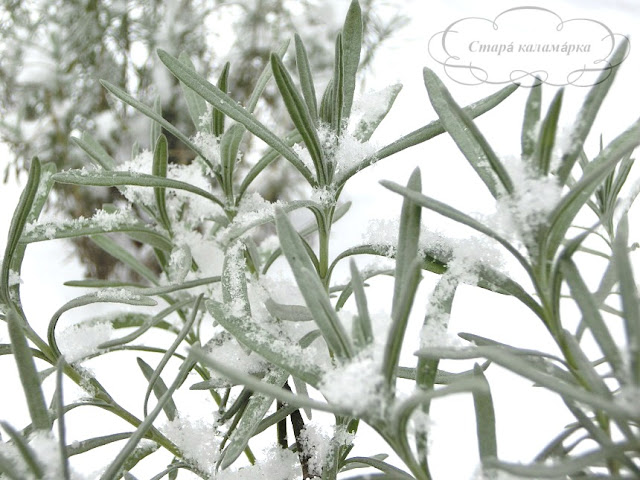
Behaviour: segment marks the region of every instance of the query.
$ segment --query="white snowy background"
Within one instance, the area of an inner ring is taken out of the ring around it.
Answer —
[[[429,66],[442,78],[458,103],[466,105],[501,88],[489,85],[464,86],[448,80],[440,67],[427,53],[427,44],[430,37],[461,17],[474,16],[489,17],[516,5],[510,1],[479,2],[464,0],[447,2],[414,0],[402,4],[411,21],[380,53],[367,77],[366,90],[376,90],[398,82],[404,86],[391,112],[373,139],[381,146],[436,118],[429,102],[422,78],[422,66]],[[442,136],[387,159],[357,175],[348,184],[342,199],[354,201],[348,217],[336,225],[331,249],[335,254],[362,241],[372,220],[397,218],[402,199],[380,186],[378,180],[388,179],[404,185],[415,166],[421,167],[424,193],[464,211],[480,215],[491,215],[495,210],[495,203],[451,140]],[[559,398],[533,387],[530,383],[492,366],[488,371],[497,413],[499,454],[503,460],[528,461],[571,419]],[[640,8],[632,1],[604,2],[578,0],[519,3],[550,8],[564,18],[583,17],[598,19],[617,33],[631,34],[631,49],[606,100],[586,145],[587,154],[592,157],[598,150],[598,135],[602,132],[605,143],[630,125],[640,114],[637,92],[640,51],[635,47],[633,34],[640,23]],[[455,301],[450,328],[451,332],[468,331],[518,346],[554,351],[541,323],[514,300],[470,287],[461,287]],[[61,286],[65,280],[81,278],[83,271],[66,241],[52,241],[29,245],[23,268],[23,299],[28,318],[41,333],[53,313],[60,305],[80,294],[79,290]],[[470,479],[478,463],[472,400],[468,394],[437,401],[432,405],[432,471],[436,479]],[[500,156],[519,156],[522,114],[528,90],[523,88],[478,120],[479,127]],[[125,392],[129,399],[122,404],[139,413],[143,392],[139,375],[114,355],[109,362],[110,371],[105,372],[105,362],[90,364],[109,391]],[[0,361],[4,394],[0,395],[0,417],[19,427],[29,418],[10,359],[4,356]],[[427,273],[418,294],[410,327],[409,342],[403,353],[402,365],[413,366],[415,348],[427,298],[438,277]],[[19,181],[0,185],[0,238],[5,241],[10,218],[25,178],[24,174]],[[85,416],[73,414],[74,426],[73,437],[84,438],[114,420],[96,409]],[[565,93],[560,126],[570,128],[587,89],[568,86]],[[369,294],[371,311],[389,311],[391,279],[374,281]],[[370,455],[386,451],[374,432],[361,427],[353,454]],[[428,227],[458,236],[469,234],[425,210],[422,221]],[[109,453],[87,454],[75,467],[90,472],[100,468]],[[192,407],[195,416],[213,406],[202,399]],[[555,92],[555,88],[544,86],[543,113]],[[456,370],[468,368],[469,364],[442,362],[441,368]],[[0,145],[0,170],[11,155]],[[87,315],[86,309],[66,315],[65,322]],[[631,220],[631,241],[638,241],[638,229],[634,227],[636,216]],[[178,393],[178,402],[187,402],[190,392]],[[156,473],[160,468],[145,470],[150,464],[143,462],[141,472]],[[0,332],[0,341],[5,344],[9,339],[4,328]],[[349,2],[344,2],[344,11],[337,11],[338,18],[342,18]],[[335,278],[346,277],[346,271],[340,270]],[[630,183],[640,175],[633,170]],[[315,415],[315,422],[321,423],[322,415]],[[102,452],[117,452],[118,446]],[[593,266],[596,277],[598,265]]]

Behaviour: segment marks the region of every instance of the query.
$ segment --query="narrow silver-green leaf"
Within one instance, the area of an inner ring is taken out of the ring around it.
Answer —
[[[166,138],[163,134],[159,134],[156,141],[154,151],[152,169],[152,175],[156,177],[166,178],[167,174],[168,156],[168,143]],[[170,228],[170,221],[166,207],[165,188],[163,187],[154,187],[154,193],[156,204],[161,222],[168,231]]]
[[[148,384],[143,403],[143,411],[146,417],[147,412],[148,402],[152,391],[155,387],[156,382],[161,380],[161,374],[164,368],[189,333],[191,333],[192,327],[197,317],[201,302],[204,294],[200,294],[196,299],[190,316],[185,322],[179,333],[166,351],[152,374],[148,379]],[[192,362],[187,370],[188,372],[193,366]],[[170,402],[166,398],[162,404]],[[190,363],[186,359],[184,363]],[[158,399],[159,404],[162,399]],[[172,398],[170,393],[169,398]]]
[[[556,94],[552,101],[546,116],[541,125],[534,153],[534,162],[539,174],[545,176],[549,174],[554,146],[556,141],[558,120],[562,104],[563,94],[564,89],[560,89]]]
[[[201,157],[208,164],[210,168],[214,168],[210,161],[201,149],[196,145],[185,135],[151,108],[136,99],[118,87],[104,80],[100,80],[100,83],[110,92],[119,99],[128,104],[162,126],[165,130],[173,135]],[[176,59],[173,59],[182,66],[183,64]]]
[[[378,95],[386,94],[384,106],[381,110],[375,110],[375,116],[365,110],[363,117],[359,121],[354,131],[354,136],[361,142],[367,142],[391,109],[398,95],[402,89],[402,84],[398,83],[390,86],[375,94]],[[367,165],[362,165],[363,169]]]
[[[329,298],[298,233],[294,229],[283,210],[279,207],[276,211],[276,226],[282,249],[290,265],[297,283],[308,307],[323,334],[325,340],[330,348],[340,358],[350,358],[353,354],[353,350],[347,334],[330,302]]]
[[[271,65],[267,62],[264,68],[258,79],[250,97],[247,103],[247,110],[250,114],[254,111],[259,99],[272,75]],[[275,52],[281,59],[287,51],[289,44],[289,40],[284,40],[276,50]]]
[[[4,421],[0,421],[0,424],[12,440],[13,444],[17,449],[21,458],[34,476],[38,479],[44,478],[42,468],[38,460],[36,452],[31,448],[22,434],[15,429],[8,423]]]
[[[59,318],[67,311],[82,306],[89,305],[93,303],[119,303],[131,305],[150,306],[154,306],[158,303],[150,298],[133,293],[123,288],[117,288],[103,290],[80,296],[66,303],[55,312],[49,322],[47,333],[47,338],[50,346],[58,356],[60,353],[55,336],[55,331]]]
[[[70,480],[70,468],[68,454],[66,444],[66,426],[64,404],[63,386],[64,370],[66,363],[64,357],[59,357],[56,367],[56,387],[55,394],[56,414],[58,425],[58,439],[61,467],[62,465],[62,473],[64,480]]]
[[[177,408],[172,398],[168,398],[170,399],[164,404],[163,409],[169,421],[173,421],[176,417],[177,413]],[[153,392],[159,400],[167,392],[167,387],[161,377],[158,377],[153,384]],[[143,374],[148,381],[153,377],[154,369],[142,359],[138,357],[137,362]]]
[[[525,109],[521,138],[521,148],[522,158],[526,160],[530,160],[534,152],[536,143],[536,137],[541,114],[542,84],[537,77],[533,86],[531,86]]]
[[[640,311],[638,293],[628,252],[628,220],[626,214],[619,223],[616,236],[613,245],[613,254],[614,264],[617,274],[624,315],[624,319],[631,378],[631,380],[635,386],[640,386]]]
[[[467,359],[484,357],[501,366],[536,383],[550,391],[555,392],[568,401],[577,401],[605,411],[610,415],[626,421],[637,416],[633,411],[619,404],[604,398],[575,385],[560,380],[554,376],[543,372],[533,367],[525,360],[502,349],[490,347],[462,348],[433,348],[416,351],[416,355],[429,358]]]
[[[100,144],[87,132],[83,132],[80,138],[74,137],[70,137],[71,141],[77,145],[103,168],[106,170],[113,170],[116,166],[116,162]]]
[[[370,345],[374,340],[374,336],[366,295],[364,291],[364,282],[354,261],[352,259],[350,263],[351,279],[351,283],[355,298],[358,313],[356,321],[359,325],[359,329],[363,336],[364,345]]]
[[[486,226],[469,216],[452,207],[420,193],[389,181],[384,180],[379,182],[385,187],[410,199],[414,202],[422,206],[442,215],[482,233],[497,241],[511,253],[528,272],[531,272],[531,268],[528,262],[516,248],[508,241],[501,236],[493,229]]]
[[[153,423],[162,410],[165,404],[170,400],[173,393],[183,381],[191,368],[191,363],[188,359],[183,362],[175,379],[153,409],[143,420],[113,461],[109,465],[99,480],[116,480],[122,467],[126,464],[127,460],[132,457],[139,443],[153,425]]]
[[[206,198],[223,207],[225,206],[216,196],[204,190],[182,181],[145,174],[118,171],[108,172],[96,171],[88,173],[82,170],[67,170],[69,171],[59,172],[53,176],[54,180],[59,183],[95,186],[128,186],[162,187],[186,191]]]
[[[238,123],[234,123],[222,136],[220,143],[220,152],[222,168],[223,188],[227,196],[228,201],[233,201],[233,177],[235,166],[238,160],[238,154],[240,143],[246,130],[244,126]]]
[[[251,132],[277,151],[299,171],[312,186],[317,185],[310,172],[291,148],[281,139],[268,129],[247,111],[216,87],[200,76],[191,71],[178,60],[163,50],[158,50],[158,55],[161,60],[178,79],[182,81],[215,107],[234,120],[242,124]]]
[[[157,283],[157,275],[148,267],[132,254],[106,235],[92,235],[90,240],[110,255],[123,263],[144,278],[153,283]]]
[[[154,120],[151,120],[150,131],[150,137],[149,148],[152,148],[157,142],[159,137],[162,133],[162,128],[160,124]],[[162,117],[162,104],[159,96],[156,96],[153,103],[153,109],[158,116]]]
[[[571,136],[572,140],[567,151],[563,155],[557,174],[561,184],[565,184],[578,157],[604,99],[609,90],[621,63],[626,56],[628,47],[628,40],[624,38],[608,62],[609,68],[603,68],[602,72],[588,94],[579,113]]]
[[[493,457],[497,457],[497,445],[494,406],[489,384],[481,367],[477,363],[474,366],[474,374],[481,382],[482,388],[474,389],[472,393],[474,401],[474,405],[476,418],[476,427],[480,460]]]
[[[576,266],[572,260],[563,258],[560,262],[560,269],[566,280],[570,290],[571,296],[577,304],[582,314],[582,319],[590,330],[597,344],[618,378],[622,378],[623,374],[624,366],[622,358],[609,328],[604,321],[599,310],[594,297],[589,291]]]
[[[344,466],[355,464],[372,467],[385,473],[389,474],[392,478],[400,480],[415,480],[413,477],[400,469],[380,460],[369,457],[351,457],[344,461]],[[346,469],[342,469],[343,472]]]
[[[196,130],[212,133],[212,128],[211,119],[207,119],[207,106],[205,100],[182,82],[180,83],[189,113]],[[186,66],[194,71],[196,70],[194,65],[187,54],[184,52],[179,55],[178,59]]]
[[[322,185],[326,185],[328,182],[325,165],[324,156],[314,122],[305,102],[295,86],[292,79],[282,61],[277,55],[272,54],[270,58],[273,75],[286,107],[293,123],[303,139],[314,165],[318,181]]]
[[[301,89],[309,113],[313,122],[317,125],[318,119],[318,115],[316,94],[313,79],[305,46],[298,34],[295,34],[295,40],[296,62]]]
[[[497,198],[504,193],[511,194],[513,190],[513,185],[508,173],[495,153],[468,114],[455,102],[447,89],[434,72],[425,67],[423,71],[425,84],[431,102],[443,125],[479,176],[483,181],[493,196]]]
[[[344,25],[342,31],[342,64],[343,86],[342,119],[345,121],[350,117],[356,85],[356,76],[360,61],[361,48],[363,39],[363,22],[361,9],[358,0],[352,0],[346,16]]]
[[[41,172],[41,167],[40,162],[35,156],[32,161],[27,182],[20,197],[12,218],[8,233],[6,246],[0,272],[0,301],[6,305],[10,305],[11,301],[9,289],[9,280],[12,258],[18,246],[19,241],[28,219],[33,204],[37,195]]]
[[[40,379],[35,364],[31,350],[28,345],[22,326],[23,321],[12,307],[7,313],[6,317],[15,361],[25,397],[33,427],[37,429],[51,431],[52,423],[41,386]]]
[[[546,248],[541,249],[541,254],[546,254],[547,259],[553,258],[573,220],[581,208],[590,198],[592,194],[605,177],[611,172],[624,156],[640,144],[640,119],[614,139],[587,167],[581,179],[571,187],[570,191],[564,196],[549,215],[546,243]]]
[[[235,383],[244,385],[254,392],[260,392],[280,400],[292,406],[296,406],[300,408],[308,407],[316,410],[323,411],[339,415],[352,415],[351,411],[337,406],[315,400],[309,397],[294,394],[282,388],[269,384],[264,383],[255,377],[245,373],[229,365],[225,362],[219,361],[206,354],[202,349],[192,348],[190,351],[195,359],[225,376]]]
[[[382,368],[388,390],[392,394],[395,387],[395,377],[406,328],[413,301],[420,279],[420,268],[421,262],[418,253],[418,246],[421,227],[421,206],[405,196],[402,206],[396,254],[395,278],[391,314],[392,323],[387,337]],[[421,192],[421,180],[420,171],[417,167],[413,172],[407,184],[407,190]]]
[[[218,137],[222,136],[225,130],[225,116],[223,112],[214,106],[213,111],[213,133]],[[226,62],[218,80],[218,87],[220,91],[226,94],[228,93],[228,83],[230,68],[230,63]]]
[[[278,337],[262,327],[257,323],[246,317],[236,317],[228,313],[222,304],[210,300],[204,303],[211,315],[239,342],[257,354],[288,372],[292,375],[314,386],[318,386],[322,374],[321,370],[306,357],[303,349],[297,346],[292,340],[282,336]]]
[[[232,465],[244,451],[247,446],[250,439],[254,436],[257,429],[274,400],[274,397],[258,392],[253,394],[243,413],[241,418],[231,436],[228,445],[223,452],[220,464],[220,468],[225,469]],[[279,369],[274,369],[265,376],[263,382],[274,386],[281,387],[288,377],[288,373]]]

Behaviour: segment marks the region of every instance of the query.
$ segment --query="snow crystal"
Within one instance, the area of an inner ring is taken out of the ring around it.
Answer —
[[[354,101],[350,123],[357,126],[360,123],[369,124],[377,121],[387,110],[392,97],[397,93],[398,85],[391,85],[378,91],[370,91],[361,96]]]
[[[193,143],[197,146],[211,164],[215,166],[220,165],[220,146],[218,137],[210,133],[199,131],[192,139]]]
[[[243,283],[246,273],[244,259],[244,244],[237,242],[228,248],[225,255],[226,269],[225,276],[226,280],[225,284],[230,296],[230,300],[226,306],[230,315],[237,318],[243,317],[249,306],[244,299],[245,293]]]
[[[185,458],[193,462],[199,469],[212,475],[219,457],[219,446],[220,438],[213,423],[203,420],[177,416],[174,420],[169,422],[159,429],[183,452]]]
[[[169,263],[169,271],[171,274],[172,281],[175,283],[179,283],[184,281],[191,268],[192,258],[188,245],[181,244],[174,247],[171,253]]]
[[[58,440],[49,431],[37,430],[30,435],[27,442],[31,450],[35,453],[38,463],[43,466],[43,480],[58,480],[63,477],[61,459]],[[17,447],[11,443],[5,442],[0,442],[0,453],[11,462],[16,470],[20,474],[20,478],[26,480],[35,480],[35,476],[29,467],[24,461]],[[72,470],[70,473],[71,480],[82,480],[88,478]],[[0,474],[0,478],[6,478]]]
[[[307,423],[302,431],[299,439],[303,452],[308,458],[309,474],[320,477],[322,474],[322,470],[328,456],[331,452],[331,439],[323,430],[321,426],[315,423]]]
[[[347,171],[357,166],[361,166],[363,161],[376,153],[377,147],[371,142],[361,142],[353,135],[345,131],[339,138],[332,156],[333,163],[334,161],[336,178],[338,178]]]
[[[418,249],[422,256],[429,255],[447,264],[448,270],[455,270],[455,277],[458,281],[474,285],[477,281],[477,273],[484,264],[494,269],[502,267],[503,261],[501,253],[495,246],[495,242],[485,237],[473,236],[466,238],[449,238],[436,231],[429,230],[422,225],[419,238]],[[364,242],[370,244],[379,254],[389,257],[394,257],[397,249],[399,229],[399,218],[390,220],[374,220],[370,222],[368,228],[363,237]]]
[[[153,167],[153,153],[148,150],[142,150],[137,156],[121,165],[117,170],[128,172],[133,175],[140,174],[147,174],[151,176]],[[119,187],[126,199],[133,203],[138,203],[149,206],[155,204],[154,190],[147,187],[131,186]]]
[[[9,273],[8,286],[11,287],[20,284],[24,283],[19,274],[19,273],[13,270],[10,270]]]
[[[214,358],[219,358],[243,372],[249,374],[258,374],[264,372],[266,368],[266,364],[263,358],[254,352],[250,353],[247,349],[239,344],[235,338],[225,331],[219,331],[206,345],[206,351]],[[213,377],[218,378],[218,374],[213,370],[211,373]]]
[[[228,227],[221,229],[216,236],[217,241],[224,245],[235,239],[234,235],[271,220],[275,217],[275,207],[284,205],[280,202],[272,203],[266,200],[258,193],[254,192],[243,197],[233,221]]]
[[[533,245],[534,239],[530,237],[537,229],[547,221],[549,213],[555,208],[561,197],[562,189],[554,176],[541,176],[536,174],[527,162],[515,157],[507,157],[504,162],[513,183],[514,191],[511,195],[505,195],[497,200],[497,208],[496,221],[504,233],[515,232],[526,245]]]
[[[297,454],[287,449],[282,449],[277,447],[268,451],[266,459],[259,461],[254,465],[236,470],[228,470],[219,472],[216,476],[216,480],[298,480],[300,477],[300,466]]]
[[[96,297],[100,299],[104,299],[110,301],[122,300],[125,301],[136,300],[140,300],[141,296],[127,289],[123,288],[108,288],[96,292]]]
[[[331,404],[350,410],[356,415],[367,414],[376,417],[381,417],[384,413],[384,407],[385,403],[383,394],[384,380],[382,373],[383,350],[372,345],[363,350],[354,358],[342,364],[331,370],[326,371],[319,386],[320,391]]]
[[[169,212],[173,218],[180,218],[180,222],[184,222],[188,224],[193,224],[218,215],[224,215],[222,208],[218,205],[199,195],[183,191],[178,191],[174,189],[167,189],[167,203]],[[198,160],[186,165],[178,164],[169,164],[167,174],[168,178],[180,181],[191,185],[210,193],[213,192],[210,180],[211,174],[210,168]]]
[[[374,155],[378,148],[371,142],[362,142],[345,129],[339,137],[326,125],[320,125],[317,130],[319,141],[327,162],[333,163],[335,179],[339,180],[341,175],[353,167],[361,164],[363,160]],[[293,146],[295,152],[307,167],[313,172],[316,171],[309,153],[303,144],[297,144]]]
[[[57,335],[58,345],[67,362],[72,363],[98,352],[98,346],[110,340],[113,332],[113,328],[110,322],[103,321],[99,322],[91,322],[79,323],[65,329]]]
[[[328,208],[336,205],[336,193],[334,188],[328,187],[323,187],[321,188],[315,188],[312,195],[311,200],[316,202]]]

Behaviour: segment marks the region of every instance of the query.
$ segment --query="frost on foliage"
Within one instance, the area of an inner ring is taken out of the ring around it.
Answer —
[[[362,142],[356,138],[354,134],[345,129],[339,137],[326,125],[320,125],[317,131],[322,150],[324,152],[326,161],[333,164],[335,178],[338,179],[345,173],[354,167],[361,165],[363,161],[376,153],[377,149],[371,142]],[[315,167],[307,149],[302,144],[297,144],[293,146],[295,152],[312,172],[315,172]]]
[[[219,445],[220,439],[213,422],[207,422],[201,419],[185,418],[178,416],[173,420],[167,423],[161,429],[164,434],[181,450],[187,460],[191,461],[201,470],[211,475],[214,473],[215,467],[218,460]]]
[[[225,331],[219,331],[214,336],[205,346],[205,350],[211,357],[223,359],[227,363],[231,365],[235,368],[245,373],[254,375],[264,372],[267,366],[263,358],[256,353],[250,351],[238,343],[230,334]],[[227,383],[225,379],[221,377],[214,371],[210,371],[212,378],[219,378],[222,383]]]
[[[257,461],[255,465],[235,470],[225,470],[218,473],[215,478],[217,480],[300,480],[300,466],[297,454],[287,449],[283,449],[276,447],[267,452],[265,459]]]
[[[8,285],[10,287],[23,283],[23,281],[20,276],[19,273],[14,270],[10,270],[9,272]],[[1,267],[1,263],[0,261],[0,265]]]
[[[195,144],[205,156],[208,161],[214,166],[220,165],[220,146],[218,137],[210,133],[199,131],[192,140]]]
[[[313,476],[322,476],[322,469],[331,450],[331,438],[322,430],[321,426],[314,423],[307,423],[301,433],[299,440],[303,451],[308,460],[309,473]]]
[[[245,279],[246,273],[244,257],[244,245],[238,241],[227,249],[225,257],[225,273],[223,277],[223,286],[227,289],[230,299],[224,303],[229,315],[233,317],[240,318],[248,312],[250,308],[245,299]]]
[[[497,205],[496,219],[499,226],[506,233],[516,233],[525,244],[532,245],[535,240],[532,236],[540,226],[544,225],[548,218],[549,213],[555,208],[561,197],[562,189],[554,176],[541,176],[534,172],[528,163],[519,158],[508,157],[504,163],[513,182],[514,192],[510,195],[505,195],[498,200]]]
[[[346,431],[346,426],[337,426],[332,438],[319,424],[312,422],[306,424],[301,433],[299,440],[308,463],[309,473],[313,476],[321,477],[323,466],[327,464],[331,461],[331,454],[334,447],[339,447],[351,445],[355,435]]]
[[[384,379],[382,368],[386,338],[386,333],[391,322],[387,315],[371,315],[372,329],[376,334],[373,343],[364,348],[353,358],[326,371],[319,386],[320,391],[330,403],[349,410],[356,415],[367,415],[378,418],[384,414],[385,400],[383,391]]]
[[[275,207],[284,205],[280,202],[272,203],[266,200],[258,193],[254,192],[243,197],[233,221],[228,227],[221,229],[216,236],[216,240],[223,245],[228,243],[251,228],[262,224],[272,220],[275,215]]]
[[[391,85],[380,90],[368,92],[355,100],[353,105],[352,112],[350,119],[350,123],[357,125],[362,125],[363,128],[368,128],[369,125],[377,122],[387,111],[393,96],[397,94],[398,85]]]
[[[418,248],[419,254],[423,256],[430,256],[446,264],[452,278],[454,277],[460,282],[470,284],[477,284],[478,274],[485,265],[495,269],[502,266],[503,260],[500,252],[495,246],[493,241],[482,237],[454,238],[448,238],[438,232],[431,231],[422,226],[420,233]],[[371,221],[363,239],[366,243],[371,245],[379,254],[389,257],[394,257],[397,251],[399,228],[399,219],[391,220],[377,220]]]
[[[69,327],[62,331],[57,335],[57,340],[58,346],[65,358],[67,362],[72,363],[98,352],[98,346],[110,340],[113,332],[113,328],[110,322],[106,321],[91,322],[79,323]]]
[[[43,236],[48,239],[53,239],[59,231],[63,231],[76,230],[88,228],[94,228],[106,231],[112,230],[122,226],[137,223],[130,207],[125,207],[112,212],[108,212],[104,210],[96,210],[93,216],[89,218],[80,217],[69,221],[65,220],[51,221],[38,221],[30,223],[25,226],[24,233],[28,235]]]
[[[61,457],[58,440],[49,432],[40,430],[33,433],[29,436],[27,443],[35,455],[38,462],[42,468],[43,476],[38,478],[44,480],[57,480],[64,478],[61,461]],[[13,466],[19,475],[21,480],[35,480],[36,477],[24,460],[18,449],[15,445],[10,443],[0,442],[0,455],[8,460]],[[83,475],[79,475],[76,471],[71,471],[70,476],[71,480],[82,480],[88,478]],[[4,480],[10,477],[0,474],[0,479]]]
[[[171,218],[187,225],[193,224],[222,213],[221,208],[207,199],[192,193],[171,188],[166,188],[165,193],[168,212]],[[208,192],[212,192],[209,169],[198,160],[185,165],[170,163],[167,167],[167,178],[189,184]],[[145,149],[134,158],[117,167],[119,171],[126,171],[133,175],[140,174],[151,175],[153,166],[153,153]],[[137,186],[120,187],[124,196],[132,203],[138,203],[155,209],[155,196],[153,188]]]

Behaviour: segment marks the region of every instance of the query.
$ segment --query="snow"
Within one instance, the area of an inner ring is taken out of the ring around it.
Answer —
[[[317,130],[319,141],[327,162],[333,163],[334,167],[334,178],[335,182],[339,181],[342,174],[354,167],[361,164],[363,160],[372,156],[377,150],[376,145],[370,141],[362,142],[356,138],[354,134],[345,129],[339,137],[326,125],[320,125]],[[298,155],[304,164],[313,172],[315,172],[315,167],[307,149],[303,144],[297,144],[293,146],[294,152]]]
[[[265,458],[257,461],[255,465],[235,470],[227,470],[219,472],[216,476],[216,480],[300,480],[300,466],[297,454],[289,450],[282,449],[278,447],[274,447],[266,452]]]
[[[244,244],[237,242],[227,249],[225,257],[226,265],[224,279],[225,283],[230,299],[226,304],[230,316],[238,318],[243,317],[246,311],[250,308],[244,298],[246,296],[244,279],[245,275]]]
[[[375,122],[387,112],[390,103],[398,88],[398,85],[390,85],[380,90],[370,91],[355,99],[352,109],[352,114],[349,120],[351,125],[357,125],[361,123],[368,124]]]
[[[514,231],[526,245],[533,245],[535,240],[532,236],[539,227],[545,224],[549,214],[559,202],[562,194],[562,189],[554,176],[541,176],[536,173],[527,162],[517,157],[507,156],[504,160],[504,164],[512,180],[514,188],[513,194],[504,196],[497,200],[496,214],[493,220],[503,233],[513,236]]]
[[[207,132],[199,131],[192,139],[193,143],[200,149],[210,163],[214,166],[220,166],[220,151],[219,138],[212,134]]]
[[[33,234],[37,236],[43,236],[48,239],[53,239],[59,231],[78,230],[84,228],[98,228],[105,231],[109,231],[121,226],[137,222],[130,207],[126,206],[113,212],[108,212],[104,210],[96,210],[93,216],[87,219],[82,216],[72,220],[58,219],[43,219],[25,225],[24,234]]]
[[[299,440],[303,451],[308,457],[309,474],[320,477],[322,474],[322,469],[328,456],[331,452],[331,438],[326,433],[321,425],[313,422],[309,422],[305,426],[301,433]]]
[[[48,431],[39,430],[32,433],[28,439],[28,445],[35,454],[38,463],[42,466],[43,475],[42,480],[58,480],[63,478],[60,450],[58,440]],[[23,480],[35,480],[36,477],[28,466],[24,461],[18,449],[13,443],[5,442],[0,442],[0,454],[9,459]],[[71,469],[70,474],[71,480],[83,480],[89,478],[79,474]],[[9,478],[0,474],[1,479]]]
[[[321,392],[329,402],[352,411],[356,415],[363,415],[376,418],[382,418],[386,405],[386,399],[383,391],[384,379],[382,372],[382,365],[387,334],[391,321],[387,314],[371,314],[372,330],[375,334],[374,342],[366,347],[354,358],[326,370],[319,386]],[[354,318],[348,311],[340,310],[340,317],[343,321],[350,317],[351,322]]]
[[[213,421],[206,421],[203,419],[196,419],[189,417],[176,416],[174,420],[166,423],[160,429],[183,453],[185,458],[191,461],[201,470],[208,473],[209,475],[213,475],[219,456],[219,444],[221,439],[215,427]]]
[[[238,343],[230,334],[222,330],[218,330],[212,339],[205,346],[206,351],[214,358],[223,358],[237,369],[248,374],[258,374],[263,373],[266,369],[267,365],[262,357],[255,353],[252,353],[243,346]],[[217,372],[211,371],[212,378],[218,378]]]
[[[24,283],[22,279],[20,277],[19,273],[13,270],[10,270],[9,273],[8,286],[11,287],[20,284]]]
[[[99,352],[98,346],[110,340],[114,331],[110,322],[106,321],[94,321],[75,324],[59,332],[56,336],[59,349],[68,363],[73,363]]]

